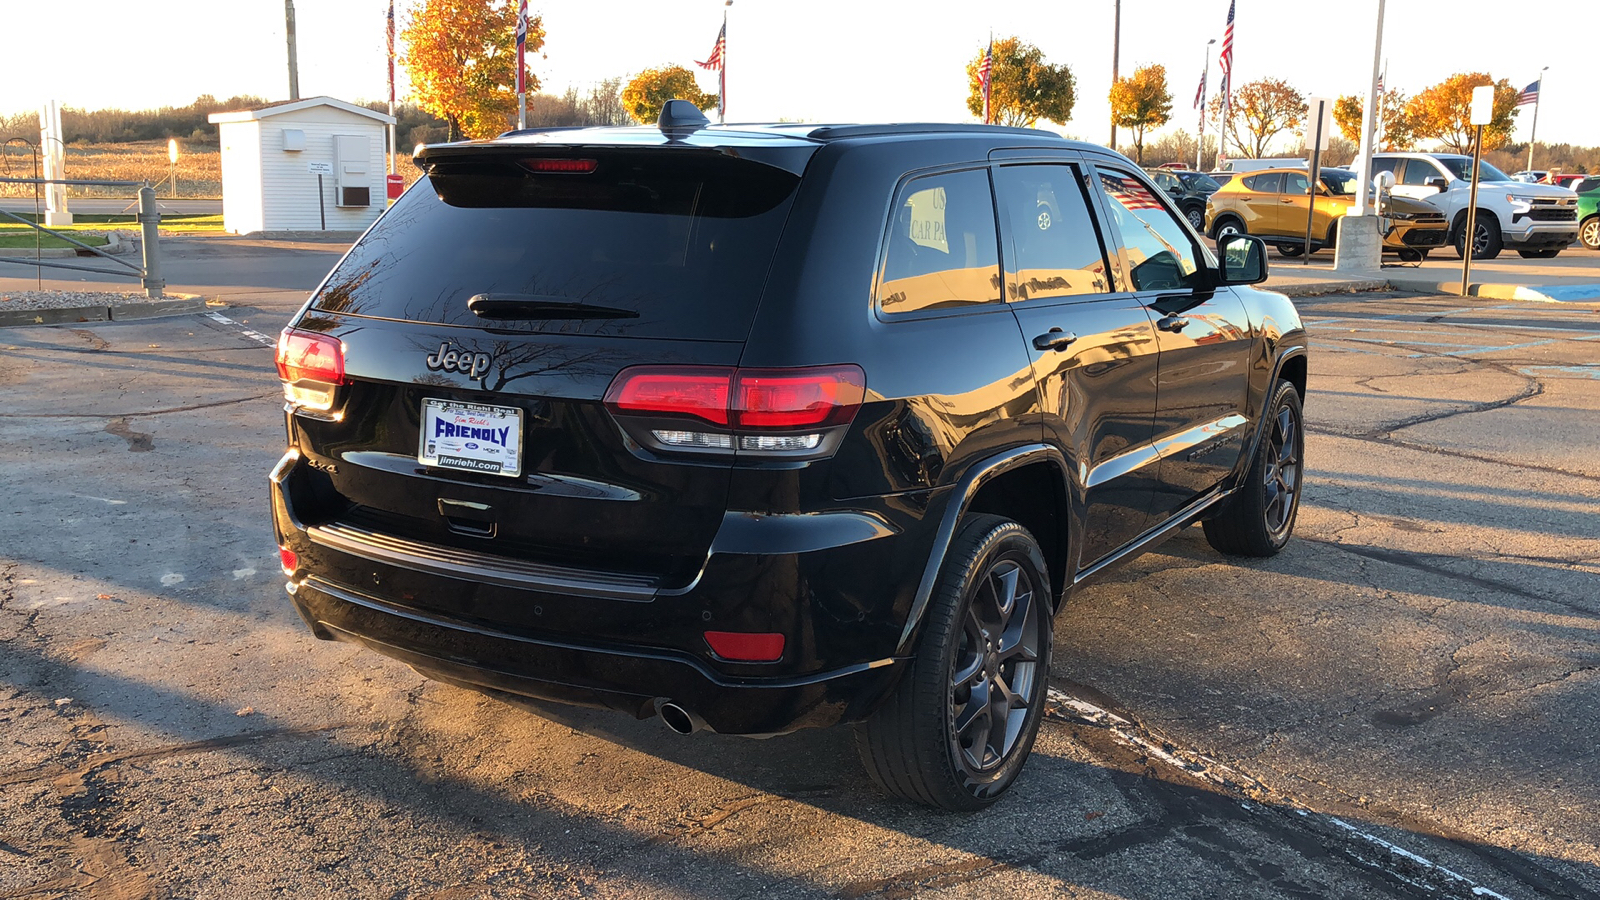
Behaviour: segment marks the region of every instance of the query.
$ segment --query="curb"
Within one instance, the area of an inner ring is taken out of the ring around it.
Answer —
[[[1473,282],[1469,284],[1468,295],[1484,299],[1554,303],[1577,303],[1600,302],[1600,283],[1565,285],[1531,286],[1514,284]],[[1410,278],[1391,278],[1390,283],[1395,290],[1454,295],[1459,295],[1460,280],[1444,281],[1414,277]]]
[[[0,327],[67,324],[134,320],[182,315],[203,312],[208,308],[204,297],[187,297],[177,299],[125,305],[0,311]]]
[[[1295,283],[1274,286],[1269,284],[1262,285],[1267,289],[1275,291],[1290,297],[1303,297],[1330,294],[1390,290],[1393,286],[1390,280],[1382,278],[1365,278],[1336,281]]]

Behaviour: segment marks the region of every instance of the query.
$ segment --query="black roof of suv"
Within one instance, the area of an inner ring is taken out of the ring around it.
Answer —
[[[976,809],[999,798],[1025,762],[1045,704],[1053,612],[1080,585],[1198,519],[1222,551],[1267,556],[1286,543],[1294,523],[1303,450],[1304,334],[1287,298],[1248,286],[1265,278],[1264,248],[1253,237],[1228,237],[1214,255],[1135,165],[1101,148],[1029,130],[957,125],[708,126],[673,103],[658,128],[560,130],[421,149],[425,173],[348,253],[279,338],[289,450],[272,473],[272,512],[294,605],[318,637],[356,641],[450,682],[661,717],[670,728],[756,735],[852,721],[867,769],[889,793],[948,809]]]

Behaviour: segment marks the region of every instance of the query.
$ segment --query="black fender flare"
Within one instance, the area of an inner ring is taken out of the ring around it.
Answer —
[[[943,512],[930,553],[895,651],[895,657],[911,656],[911,645],[925,614],[956,529],[979,491],[986,483],[1007,472],[1041,462],[1050,462],[1058,467],[1065,485],[1071,485],[1072,481],[1065,456],[1058,448],[1042,443],[1032,443],[1018,446],[986,458],[970,466],[951,490],[951,496]],[[1051,590],[1056,596],[1051,598],[1053,608],[1065,585],[1054,585]],[[1073,530],[1068,526],[1069,542]]]
[[[1307,347],[1303,344],[1297,344],[1285,348],[1276,356],[1271,374],[1267,382],[1267,396],[1263,397],[1262,409],[1257,421],[1252,438],[1242,454],[1230,479],[1231,483],[1230,493],[1237,487],[1247,471],[1264,437],[1267,421],[1265,403],[1273,387],[1280,378],[1284,367],[1291,359],[1308,356]]]

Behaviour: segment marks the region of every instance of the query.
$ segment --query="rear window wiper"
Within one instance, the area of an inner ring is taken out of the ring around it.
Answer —
[[[640,314],[636,310],[585,303],[557,296],[544,295],[480,293],[467,300],[467,308],[478,317],[490,319],[573,319],[596,318],[637,318]]]

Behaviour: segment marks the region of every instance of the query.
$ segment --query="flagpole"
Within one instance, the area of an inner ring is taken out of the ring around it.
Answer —
[[[386,34],[388,73],[388,113],[392,120],[395,117],[395,55],[394,46],[396,33],[394,17],[394,0],[390,0],[387,18]],[[396,171],[396,124],[392,121],[388,125],[389,150],[388,157],[388,174],[393,175]]]
[[[718,125],[725,124],[726,92],[727,55],[726,42],[726,29],[728,17],[728,9],[732,4],[733,0],[725,0],[723,31],[723,47],[721,63],[719,70],[719,118]]]
[[[1216,43],[1216,39],[1209,39],[1206,45],[1205,57],[1200,94],[1198,130],[1195,171],[1203,171],[1203,150],[1205,126],[1207,94],[1206,90],[1209,73],[1210,47]]]
[[[1535,109],[1530,136],[1528,164],[1527,168],[1530,172],[1533,167],[1533,157],[1536,138],[1538,114],[1543,94],[1543,80],[1549,67],[1547,66],[1541,69],[1538,81],[1538,90],[1535,97]]]
[[[987,125],[991,124],[991,96],[993,64],[992,49],[992,30],[991,32],[985,57],[990,66],[989,72],[983,75],[983,123]]]
[[[1387,62],[1385,59],[1382,72],[1379,77],[1376,89],[1376,93],[1374,127],[1372,143],[1375,152],[1383,152],[1383,125],[1384,121],[1383,106],[1384,96],[1387,90]]]
[[[527,28],[527,0],[519,0],[516,30],[516,63],[517,67],[516,80],[518,99],[518,117],[517,126],[519,130],[527,128],[525,55]]]

